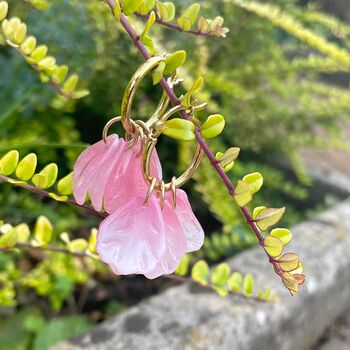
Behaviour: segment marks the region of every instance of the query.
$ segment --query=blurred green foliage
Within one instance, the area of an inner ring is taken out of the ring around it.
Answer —
[[[301,5],[296,1],[273,0],[260,2],[235,0],[200,1],[205,16],[222,15],[230,32],[225,39],[198,37],[156,26],[151,29],[157,51],[173,51],[185,49],[187,53],[187,62],[179,74],[185,78],[184,85],[187,89],[199,75],[205,78],[204,90],[196,95],[200,100],[209,101],[209,113],[222,113],[226,120],[226,127],[219,139],[208,142],[215,153],[238,145],[243,151],[230,174],[234,183],[247,173],[259,170],[265,178],[264,188],[255,198],[255,204],[279,206],[289,200],[288,213],[283,224],[289,225],[298,221],[303,215],[295,206],[303,206],[308,194],[307,187],[310,183],[298,154],[299,147],[316,147],[349,150],[350,144],[342,139],[342,123],[348,118],[350,110],[350,94],[347,83],[334,83],[335,74],[349,71],[350,28],[338,19],[324,14],[313,4]],[[111,16],[106,6],[95,0],[67,0],[27,1],[9,0],[10,16],[18,16],[28,24],[29,31],[49,47],[59,63],[68,63],[71,69],[79,74],[83,85],[91,94],[80,101],[68,101],[56,95],[50,87],[41,83],[38,76],[12,48],[0,46],[0,155],[11,149],[19,149],[21,156],[32,151],[38,154],[39,168],[53,161],[59,165],[59,178],[67,174],[86,143],[92,143],[100,139],[103,126],[110,117],[118,115],[123,92],[129,79],[142,61],[129,39]],[[247,229],[234,202],[227,200],[227,194],[206,159],[195,176],[195,185],[189,190],[194,208],[208,233],[204,249],[197,255],[214,261],[230,255],[254,243],[255,239]],[[97,219],[71,207],[39,198],[7,184],[1,184],[0,199],[0,217],[13,225],[23,222],[32,223],[40,215],[47,216],[59,232],[68,230],[78,237],[85,231],[97,225]],[[85,284],[88,276],[76,276],[68,257],[52,254],[52,259],[35,265],[28,275],[28,279],[39,271],[41,276],[58,275],[50,271],[62,265],[62,259],[66,259],[64,276],[70,276],[45,285],[38,278],[36,294],[50,296],[54,309],[59,309],[74,291],[76,284]],[[179,173],[192,156],[194,150],[187,144],[180,144],[175,148],[172,140],[161,140],[159,151],[167,175]],[[161,94],[160,87],[153,88],[150,78],[136,98],[134,114],[139,118],[149,116]],[[0,254],[1,271],[19,271],[14,266],[22,260],[15,253],[7,256]],[[289,158],[301,183],[297,182],[276,163],[281,156]],[[23,343],[27,344],[34,331],[23,329]],[[141,19],[133,18],[133,24],[141,34],[143,27]],[[189,1],[177,1],[177,9],[189,5]],[[32,349],[40,349],[45,340],[41,339]],[[208,217],[205,201],[213,215]],[[173,160],[177,155],[178,160],[175,165]],[[178,88],[179,94],[186,91]]]

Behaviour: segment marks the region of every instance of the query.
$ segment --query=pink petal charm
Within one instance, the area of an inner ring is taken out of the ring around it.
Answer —
[[[166,249],[166,230],[162,212],[157,199],[153,195],[147,205],[143,205],[144,199],[144,194],[139,194],[117,209],[114,213],[110,215],[101,223],[97,239],[97,252],[99,253],[101,260],[110,265],[113,271],[117,274],[143,274],[148,277],[148,272],[152,271],[151,279],[157,277],[155,271]]]
[[[115,134],[108,136],[106,145],[102,140],[92,145],[83,152],[79,157],[74,166],[73,179],[73,194],[78,204],[83,204],[85,201],[87,193],[91,200],[93,207],[98,211],[102,210],[103,197],[109,177],[112,172],[115,163],[119,162],[126,142]]]
[[[187,243],[186,252],[191,252],[196,251],[200,249],[204,242],[204,232],[198,220],[194,214],[190,205],[186,192],[180,189],[176,189],[176,201],[177,203],[175,211],[185,235],[186,241]]]
[[[140,143],[138,143],[133,147],[125,151],[124,157],[121,162],[116,163],[112,171],[104,196],[104,207],[107,213],[112,213],[129,200],[141,192],[145,197],[149,187],[149,184],[144,180],[141,167],[142,167],[141,163],[142,157],[140,154]],[[162,171],[159,159],[156,151],[154,151],[151,160],[151,174],[159,179],[162,179]]]

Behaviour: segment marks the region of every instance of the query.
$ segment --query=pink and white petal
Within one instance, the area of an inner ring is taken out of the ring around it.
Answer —
[[[204,242],[204,232],[198,220],[193,212],[186,193],[180,189],[176,189],[176,201],[177,203],[175,211],[180,222],[186,238],[187,245],[186,252],[191,252],[199,250],[202,246]]]
[[[166,201],[164,207],[163,212],[164,220],[166,228],[166,250],[159,260],[157,264],[154,269],[144,274],[147,278],[152,279],[156,278],[162,275],[170,274],[174,272],[178,266],[180,261],[184,255],[186,250],[187,245],[184,233],[180,222],[170,201]]]
[[[84,204],[88,190],[94,180],[94,174],[96,174],[97,165],[101,160],[101,156],[103,156],[110,145],[115,144],[119,139],[117,135],[110,135],[107,140],[107,145],[102,140],[88,147],[79,157],[74,166],[73,173],[73,194],[76,200],[80,204]]]
[[[110,215],[101,223],[97,239],[97,251],[103,261],[110,265],[116,274],[144,274],[155,268],[155,267],[166,248],[164,219],[157,199],[153,196],[150,200],[147,205],[143,205],[144,199],[144,195],[140,194],[127,202]]]

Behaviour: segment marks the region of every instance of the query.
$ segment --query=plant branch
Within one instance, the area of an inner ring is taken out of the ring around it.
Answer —
[[[203,36],[220,38],[217,33],[213,32],[202,32],[198,30],[193,30],[185,31],[181,29],[178,25],[170,22],[167,22],[161,19],[157,16],[156,20],[156,23],[174,30],[180,31],[180,32],[192,34],[198,36]],[[147,19],[149,18],[149,15],[143,15],[138,12],[133,13],[140,18]]]
[[[196,138],[210,162],[212,166],[215,170],[228,190],[230,196],[234,196],[235,188],[231,181],[225,173],[216,159],[215,156],[201,135],[200,130],[197,125],[195,128],[195,132]],[[150,54],[131,25],[128,21],[125,15],[121,12],[120,18],[120,22],[143,57],[147,60],[151,58]],[[246,207],[239,207],[248,224],[256,236],[260,245],[263,247],[264,242],[264,238],[251,215]],[[168,83],[165,77],[163,77],[160,83],[163,88],[169,97],[174,106],[182,104],[174,92]],[[277,262],[270,257],[266,251],[269,261],[274,267],[278,275],[282,276],[283,271]],[[179,113],[184,119],[188,120],[192,119],[185,110],[181,110]],[[112,12],[114,12],[114,0],[106,0]]]
[[[84,252],[73,252],[67,249],[52,246],[42,247],[38,247],[34,246],[29,243],[16,243],[14,248],[18,248],[28,250],[50,251],[51,252],[61,253],[74,256],[82,259],[87,258],[94,259],[98,259],[97,255],[96,258],[91,255]],[[175,274],[170,274],[168,275],[162,275],[162,277],[180,283],[189,283],[212,291],[216,290],[210,284],[204,285],[196,281],[189,277],[182,277]],[[248,298],[248,297],[241,293],[233,291],[228,291],[228,293],[242,298]],[[13,248],[0,248],[0,252],[7,253],[11,252]],[[265,301],[256,296],[251,296],[249,298],[261,302]]]
[[[26,183],[22,183],[19,181],[3,175],[0,175],[0,181],[2,181],[10,183],[30,191],[40,196],[49,198],[53,199],[49,192],[46,191],[33,186]],[[69,199],[68,200],[64,202],[72,206],[74,206],[85,210],[96,215],[98,215],[102,217],[106,217],[108,215],[107,214],[95,211],[93,207],[89,205],[82,205],[78,204],[75,200]]]
[[[60,86],[54,82],[51,78],[47,77],[48,79],[47,83],[59,94],[64,97],[68,99],[75,99],[75,97],[74,92],[66,92],[62,90]],[[27,59],[28,57],[17,47],[12,45],[12,46],[23,59],[39,74],[43,73],[38,66],[34,63],[28,61]],[[0,30],[0,34],[2,35],[6,42],[11,41],[1,29]]]

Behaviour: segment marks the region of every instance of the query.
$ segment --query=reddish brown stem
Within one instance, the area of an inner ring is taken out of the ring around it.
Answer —
[[[206,143],[200,132],[199,128],[196,125],[195,132],[196,138],[210,162],[212,166],[216,171],[229,192],[230,196],[233,196],[235,189],[232,183],[219,164],[216,159],[215,156]],[[151,56],[135,31],[128,21],[125,15],[121,12],[120,22],[137,48],[145,59],[148,60]],[[246,207],[240,207],[240,209],[250,227],[256,236],[262,248],[264,244],[264,238],[248,210]],[[174,92],[164,76],[161,80],[161,85],[169,97],[174,106],[181,104],[179,99]],[[270,260],[270,257],[265,250],[270,262],[274,267],[278,275],[282,276],[283,271],[277,262]],[[184,109],[178,113],[185,119],[191,120],[191,115],[190,117]],[[114,4],[114,0],[106,0],[113,14]]]

